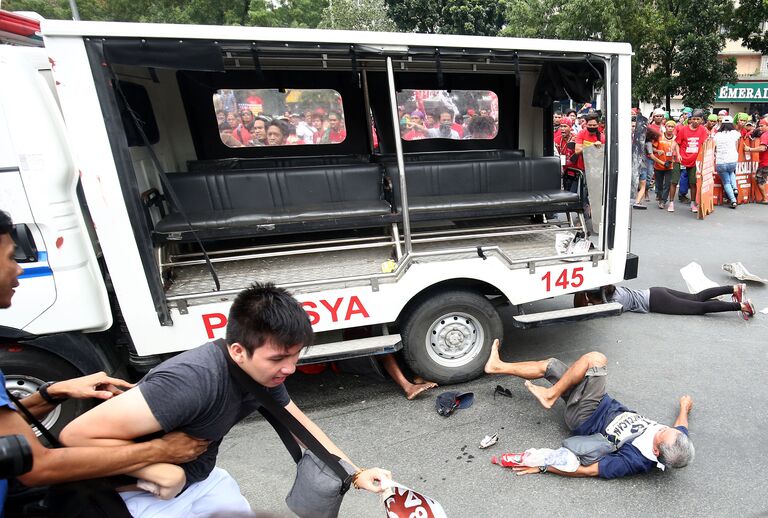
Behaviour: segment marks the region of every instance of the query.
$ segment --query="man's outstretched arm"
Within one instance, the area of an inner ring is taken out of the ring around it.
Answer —
[[[69,446],[118,446],[130,444],[136,439],[162,430],[160,423],[156,419],[139,388],[134,388],[105,402],[79,417],[61,431],[61,442]],[[152,492],[163,498],[171,498],[182,489],[186,481],[183,470],[178,466],[167,463],[154,463],[128,473],[136,478],[150,482],[159,486]]]
[[[331,453],[349,462],[356,470],[359,469],[340,448],[338,448],[322,430],[291,401],[285,408]],[[383,491],[381,483],[383,479],[391,479],[391,472],[379,468],[369,468],[361,472],[356,480],[357,487],[376,493]]]
[[[130,388],[135,385],[120,379],[109,377],[103,372],[54,383],[47,390],[49,397],[56,399],[99,399],[106,400],[123,392],[123,388]],[[44,400],[40,393],[36,392],[25,398],[22,403],[35,418],[41,419],[57,406]]]
[[[127,473],[155,463],[164,462],[187,462],[196,458],[207,448],[207,442],[191,438],[183,434],[168,435],[162,438],[138,444],[133,443],[118,447],[84,447],[48,449],[40,443],[31,428],[18,412],[5,408],[0,408],[0,428],[6,435],[23,435],[29,444],[33,455],[33,467],[31,471],[19,477],[20,482],[28,486],[37,486],[67,482]]]
[[[688,416],[693,406],[693,400],[689,395],[685,395],[680,398],[679,403],[680,409],[677,417],[674,423],[673,427],[683,426],[688,428]]]
[[[567,477],[596,477],[599,475],[598,462],[587,466],[580,465],[574,472],[567,472],[559,470],[553,467],[548,467],[546,473],[551,473]],[[511,468],[516,472],[517,475],[523,475],[541,473],[539,467],[515,467]]]

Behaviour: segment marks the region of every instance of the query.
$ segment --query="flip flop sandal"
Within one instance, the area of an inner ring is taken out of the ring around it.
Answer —
[[[497,443],[498,441],[498,433],[495,433],[491,435],[486,435],[480,442],[479,448],[485,449]]]
[[[495,400],[497,394],[505,397],[512,398],[513,398],[513,395],[510,389],[502,387],[501,385],[497,385],[494,391],[494,398]]]

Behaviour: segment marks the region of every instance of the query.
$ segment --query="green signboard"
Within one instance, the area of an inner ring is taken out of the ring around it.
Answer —
[[[717,93],[716,102],[768,102],[768,83],[762,82],[744,83],[727,84],[719,89]]]

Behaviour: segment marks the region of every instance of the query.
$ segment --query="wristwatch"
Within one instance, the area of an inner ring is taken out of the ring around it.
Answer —
[[[48,392],[48,388],[57,381],[50,381],[45,383],[39,387],[38,391],[43,400],[52,405],[57,405],[67,400],[66,397],[59,398],[55,398],[51,396]]]
[[[540,473],[546,473],[548,468],[548,466],[547,465],[543,465],[538,467]]]

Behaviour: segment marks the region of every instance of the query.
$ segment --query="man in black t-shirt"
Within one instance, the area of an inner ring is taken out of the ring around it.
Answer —
[[[250,394],[239,388],[230,376],[224,351],[209,343],[167,360],[148,373],[136,388],[97,407],[71,423],[61,434],[65,444],[119,444],[162,431],[178,430],[212,442],[207,451],[196,460],[182,465],[153,465],[133,473],[139,480],[137,491],[123,492],[123,497],[133,515],[204,516],[217,512],[238,512],[251,510],[235,481],[223,470],[214,466],[222,439],[234,425],[258,409],[259,405]],[[297,301],[284,290],[270,285],[254,285],[239,294],[231,307],[226,334],[227,352],[237,365],[254,380],[263,386],[332,453],[354,464],[291,400],[282,382],[294,372],[300,352],[313,341],[313,333],[306,314]],[[390,477],[389,472],[378,468],[357,471],[355,486],[380,493],[382,480]]]

